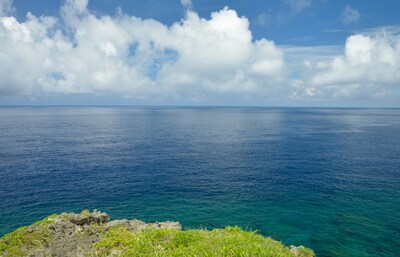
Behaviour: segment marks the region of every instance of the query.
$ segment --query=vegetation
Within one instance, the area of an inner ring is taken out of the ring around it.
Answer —
[[[264,256],[291,257],[295,256],[310,257],[314,256],[313,251],[302,246],[291,249],[279,242],[261,235],[255,232],[245,231],[238,227],[227,227],[223,229],[215,229],[211,231],[201,229],[197,230],[191,229],[183,231],[175,228],[161,226],[157,223],[146,223],[123,221],[115,225],[102,222],[98,218],[97,223],[93,221],[100,216],[109,218],[108,214],[84,211],[79,214],[70,214],[52,215],[27,227],[22,227],[11,233],[0,238],[0,256],[27,256],[32,255],[37,256],[57,256],[83,249],[85,256],[203,256]],[[72,223],[86,218],[88,223],[81,225]],[[142,224],[134,228],[132,224]],[[60,245],[64,248],[60,253]],[[125,226],[119,224],[130,224]],[[56,240],[66,240],[61,242]]]
[[[106,232],[105,237],[94,245],[94,251],[96,256],[109,256],[112,252],[117,253],[122,256],[270,256],[293,257],[295,254],[279,242],[270,238],[266,238],[254,232],[245,231],[237,227],[227,227],[224,229],[215,229],[211,231],[203,230],[189,230],[183,231],[172,229],[160,229],[148,228],[137,234],[132,234],[123,227],[115,227]],[[299,256],[309,257],[314,256],[313,251],[302,247],[298,248]]]
[[[6,235],[0,238],[0,256],[26,256],[26,249],[34,249],[39,248],[46,245],[50,242],[51,238],[47,225],[51,224],[55,222],[59,216],[54,214],[42,220],[35,223],[29,227],[27,226],[19,228],[13,232]]]

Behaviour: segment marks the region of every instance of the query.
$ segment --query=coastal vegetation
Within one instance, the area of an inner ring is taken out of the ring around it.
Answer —
[[[181,224],[177,222],[165,222],[147,223],[137,220],[116,220],[109,222],[109,216],[105,213],[95,211],[91,213],[86,210],[79,214],[65,213],[58,215],[54,214],[30,226],[22,227],[0,238],[0,256],[256,256],[309,257],[314,256],[313,250],[301,246],[297,247],[293,246],[287,247],[281,243],[252,231],[246,231],[238,227],[227,227],[223,229],[206,230],[202,229],[192,229],[182,230]]]

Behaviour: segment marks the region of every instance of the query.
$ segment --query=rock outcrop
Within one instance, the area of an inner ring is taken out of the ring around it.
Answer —
[[[87,212],[87,214],[85,211],[79,214],[71,213],[64,213],[63,215],[72,223],[79,226],[95,224],[102,225],[107,222],[108,222],[110,218],[108,214],[96,211],[95,209],[92,213]]]

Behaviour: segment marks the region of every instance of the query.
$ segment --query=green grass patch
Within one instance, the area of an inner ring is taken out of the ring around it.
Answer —
[[[90,215],[90,211],[86,209],[87,210],[83,210],[80,214],[86,217],[89,217]]]
[[[53,224],[59,217],[59,215],[57,214],[53,214],[49,216],[48,217],[33,224],[33,226],[37,226]]]
[[[238,227],[227,227],[224,229],[215,229],[211,231],[203,230],[189,230],[183,231],[171,229],[156,229],[148,228],[136,234],[131,233],[122,227],[116,227],[107,231],[103,239],[95,244],[94,249],[95,249],[94,256],[107,256],[112,253],[116,253],[120,256],[244,256],[256,256],[293,257],[294,255],[290,250],[281,243],[270,238],[266,238],[254,232],[245,231]],[[300,256],[309,257],[314,256],[313,251],[303,247],[299,247]]]

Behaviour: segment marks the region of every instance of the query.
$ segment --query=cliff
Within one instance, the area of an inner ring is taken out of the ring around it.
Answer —
[[[34,257],[45,256],[61,256],[65,257],[90,256],[274,256],[309,257],[314,256],[313,251],[302,246],[298,247],[286,247],[279,242],[250,231],[245,231],[237,227],[228,227],[224,229],[204,230],[182,230],[181,224],[177,222],[166,222],[146,223],[139,220],[117,220],[109,222],[109,217],[106,213],[94,211],[84,211],[79,214],[70,213],[54,214],[30,226],[22,227],[11,233],[0,238],[0,256],[30,256]]]

